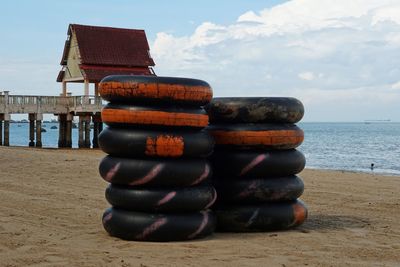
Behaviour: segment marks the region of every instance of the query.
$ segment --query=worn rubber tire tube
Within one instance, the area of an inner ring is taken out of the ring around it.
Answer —
[[[215,140],[216,147],[247,149],[292,149],[297,147],[304,141],[304,132],[294,124],[213,124],[207,128]]]
[[[267,202],[288,201],[295,200],[302,195],[304,188],[304,184],[300,178],[296,176],[288,176],[286,177],[278,177],[263,179],[227,180],[216,180],[214,184],[218,193],[218,201],[223,203],[240,204],[255,204]]]
[[[171,77],[149,76],[117,75],[112,75],[104,78],[99,84],[99,92],[102,98],[107,101],[116,102],[141,103],[172,104],[179,104],[197,106],[202,106],[210,102],[213,94],[210,85],[206,82],[201,80],[195,79]]]
[[[254,205],[244,205],[220,206],[215,209],[218,221],[217,230],[223,232],[258,232],[289,229],[302,224],[307,217],[307,209],[303,202],[299,200],[298,201],[269,203]]]
[[[111,184],[107,187],[105,195],[108,202],[114,207],[129,210],[148,212],[175,213],[180,213],[193,212],[208,209],[215,202],[217,195],[213,186],[209,185],[202,185],[187,187],[153,187],[139,188],[127,186],[123,186]]]
[[[100,163],[99,168],[99,172],[103,179],[111,183],[115,184],[137,186],[189,186],[198,184],[208,179],[212,176],[212,171],[209,163],[204,159],[133,159],[110,156],[106,156]]]
[[[216,224],[216,219],[214,214],[209,210],[191,213],[173,214],[151,213],[147,213],[130,211],[113,208],[109,208],[104,213],[102,219],[103,225],[106,231],[112,236],[127,240],[144,241],[157,241],[161,242],[174,241],[182,241],[206,237],[214,232]]]
[[[163,131],[151,130],[115,128],[106,127],[100,134],[98,138],[100,148],[106,153],[114,156],[133,157],[172,157],[176,158],[183,157],[206,157],[213,152],[214,140],[207,131]]]
[[[251,150],[238,150],[234,151],[228,150],[216,150],[212,155],[210,159],[213,166],[214,176],[220,179],[226,179],[257,178],[263,178],[273,176],[286,176],[299,173],[304,169],[306,160],[304,156],[300,151],[293,149],[289,150],[261,150],[257,151]]]
[[[210,121],[213,123],[269,123],[273,122],[278,123],[295,123],[301,120],[304,114],[304,106],[300,101],[294,98],[282,97],[236,97],[231,98],[214,98],[209,105],[205,106],[210,117]]]
[[[110,126],[127,127],[131,126],[148,128],[150,127],[162,129],[166,127],[193,128],[201,129],[208,125],[208,116],[203,108],[165,107],[166,106],[160,107],[118,104],[109,103],[102,109],[101,116],[103,122]]]

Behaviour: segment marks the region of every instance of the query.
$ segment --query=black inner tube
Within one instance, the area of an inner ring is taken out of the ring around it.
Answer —
[[[122,210],[114,208],[109,208],[104,212],[102,221],[105,229],[110,235],[126,240],[147,241],[157,241],[161,242],[172,241],[181,241],[205,237],[213,233],[216,225],[216,220],[214,214],[209,210],[191,213],[177,214],[147,213]]]
[[[106,153],[114,156],[129,157],[172,157],[176,158],[181,157],[206,157],[212,153],[214,144],[214,140],[207,131],[187,131],[177,130],[173,131],[169,130],[153,130],[133,129],[115,128],[107,127],[99,134],[99,147]]]
[[[139,188],[127,186],[113,185],[111,184],[107,187],[105,195],[108,202],[114,207],[122,209],[146,212],[179,213],[192,212],[207,209],[215,202],[217,196],[214,187],[210,185],[202,185],[187,187],[161,187]]]
[[[209,179],[212,175],[211,167],[207,160],[201,158],[197,159],[137,159],[117,157],[107,156],[100,162],[99,171],[103,179],[111,183],[115,184],[137,186],[189,186],[198,184]]]

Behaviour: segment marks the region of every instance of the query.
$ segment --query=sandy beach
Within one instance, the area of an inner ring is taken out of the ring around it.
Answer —
[[[158,243],[127,242],[108,236],[101,225],[101,216],[105,208],[109,206],[104,197],[104,193],[107,183],[99,177],[97,166],[104,153],[98,150],[67,150],[0,147],[0,266],[7,266],[400,266],[400,199],[399,195],[400,177],[335,171],[305,170],[300,175],[304,181],[306,188],[302,198],[309,207],[309,217],[305,224],[291,231],[250,234],[216,234],[206,239],[188,242]]]

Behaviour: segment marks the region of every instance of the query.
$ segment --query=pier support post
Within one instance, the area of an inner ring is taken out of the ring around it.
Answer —
[[[101,120],[101,116],[100,113],[96,113],[96,114],[92,116],[93,126],[93,148],[98,148],[98,136],[100,132],[100,125],[102,124]]]
[[[99,123],[94,121],[93,124],[93,141],[92,139],[93,148],[98,148],[98,125]]]
[[[102,132],[103,128],[103,122],[102,122],[100,117],[99,130],[99,134]]]
[[[59,127],[59,133],[58,146],[59,148],[63,148],[66,147],[66,114],[60,114],[58,115]]]
[[[85,118],[85,146],[86,148],[90,148],[91,144],[90,137],[90,127],[91,117],[90,115],[86,115]]]
[[[3,144],[3,122],[0,118],[0,146],[4,145]]]
[[[8,115],[5,115],[4,122],[4,140],[3,145],[5,146],[9,146],[9,127],[10,119],[10,115],[6,114]]]
[[[41,138],[42,134],[41,129],[42,131],[42,114],[36,114],[36,147],[42,148],[42,140]]]
[[[83,148],[84,146],[84,118],[81,114],[79,117],[79,122],[78,129],[79,133],[78,137],[79,135],[78,146],[79,148]]]
[[[66,126],[65,133],[66,147],[71,148],[72,148],[72,127],[73,115],[71,114],[67,114],[66,119]]]
[[[35,145],[35,114],[30,113],[29,116],[29,147],[34,147]]]

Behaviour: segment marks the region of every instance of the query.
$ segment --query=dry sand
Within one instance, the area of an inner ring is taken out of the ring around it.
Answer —
[[[108,236],[101,226],[101,214],[108,205],[104,197],[104,190],[107,184],[99,177],[97,169],[98,163],[104,154],[97,150],[59,150],[0,147],[0,266],[226,266],[400,266],[400,177],[328,171],[306,170],[301,175],[307,187],[302,199],[309,205],[309,218],[304,225],[292,231],[249,234],[216,234],[209,238],[192,242],[158,243],[127,242]]]

